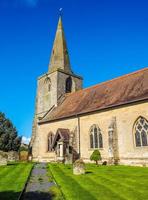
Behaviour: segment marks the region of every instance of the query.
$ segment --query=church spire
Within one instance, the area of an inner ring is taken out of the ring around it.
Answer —
[[[68,51],[65,38],[64,33],[62,22],[62,19],[60,15],[59,19],[56,34],[52,50],[51,55],[49,66],[49,73],[55,71],[59,69],[62,70],[67,73],[72,73],[70,65],[69,54],[68,56]]]

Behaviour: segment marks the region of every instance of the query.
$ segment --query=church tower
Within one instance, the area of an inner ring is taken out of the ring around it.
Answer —
[[[47,113],[51,112],[54,107],[58,106],[58,104],[61,98],[67,93],[69,93],[77,91],[81,89],[82,89],[82,79],[81,77],[76,75],[72,72],[68,51],[63,28],[61,15],[59,18],[57,29],[53,46],[50,59],[48,71],[47,73],[43,75],[38,78],[37,86],[37,90],[36,103],[34,121],[33,125],[32,136],[30,145],[32,149],[34,155],[37,154],[35,149],[40,148],[37,146],[38,142],[37,143],[38,138],[37,136],[38,124],[39,120],[43,118]]]

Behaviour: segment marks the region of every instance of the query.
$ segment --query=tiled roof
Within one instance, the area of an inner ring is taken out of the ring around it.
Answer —
[[[54,120],[75,116],[79,114],[84,114],[90,112],[101,110],[106,108],[110,108],[116,106],[123,105],[129,103],[148,99],[148,67],[130,74],[125,75],[97,85],[66,95],[64,101],[63,99],[62,103],[52,110],[52,112],[48,113],[45,118],[44,118],[40,121],[41,123]]]
[[[58,139],[58,137],[59,135],[60,139],[66,142],[70,141],[69,140],[70,133],[69,129],[67,129],[59,128],[57,131],[52,144],[52,147],[54,147]]]

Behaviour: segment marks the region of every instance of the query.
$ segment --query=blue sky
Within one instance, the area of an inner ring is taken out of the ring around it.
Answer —
[[[143,0],[140,1],[132,0],[82,0],[0,0],[0,90],[0,110],[5,113],[14,123],[18,130],[19,134],[28,137],[31,135],[31,127],[34,111],[34,106],[36,90],[36,80],[39,75],[47,72],[49,59],[57,24],[59,12],[58,11],[61,6],[63,9],[63,23],[71,60],[71,64],[74,72],[84,77],[84,87],[87,87],[142,68],[148,65],[148,2]]]

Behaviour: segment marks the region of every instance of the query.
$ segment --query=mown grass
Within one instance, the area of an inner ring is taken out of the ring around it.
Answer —
[[[31,169],[33,165],[34,164],[28,163],[15,163],[5,166],[0,166],[0,200],[17,200],[22,190],[27,179]]]
[[[137,167],[121,166],[96,166],[92,164],[86,165],[86,174],[77,176],[72,173],[72,165],[54,164],[49,164],[49,168],[51,171],[62,192],[64,195],[66,200],[148,200],[148,168]]]
[[[60,189],[56,183],[55,185],[51,186],[49,190],[50,195],[51,193],[52,198],[50,199],[55,200],[64,200],[63,194],[62,193]],[[47,174],[49,178],[49,182],[54,182],[54,178],[52,173],[48,165],[47,170],[48,168],[48,173]]]

